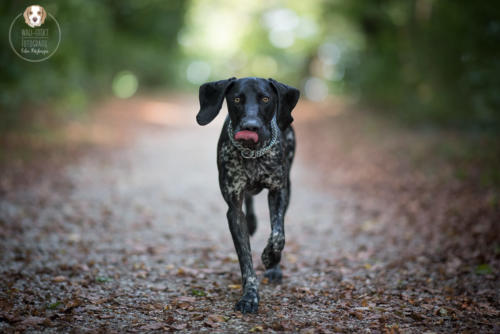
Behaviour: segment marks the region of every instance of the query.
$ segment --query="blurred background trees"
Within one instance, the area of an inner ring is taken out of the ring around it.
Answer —
[[[354,56],[359,59],[348,67],[345,80],[349,91],[356,91],[362,98],[381,103],[386,111],[390,111],[410,120],[424,120],[446,125],[491,129],[499,127],[500,87],[500,8],[498,4],[460,0],[456,1],[415,0],[405,1],[382,0],[372,1],[355,0],[329,3],[326,10],[326,16],[343,15],[348,18],[363,37],[363,44]]]
[[[23,125],[18,122],[26,122],[26,114],[41,107],[48,107],[44,111],[47,117],[73,117],[86,112],[92,99],[113,93],[113,82],[116,89],[127,90],[128,73],[133,73],[133,80],[137,80],[143,89],[176,84],[176,68],[179,57],[177,43],[177,34],[183,24],[186,2],[182,0],[161,1],[157,0],[140,1],[128,0],[79,0],[61,1],[39,2],[42,6],[58,20],[62,31],[62,40],[58,50],[50,59],[39,63],[32,63],[19,59],[10,48],[7,33],[12,20],[29,5],[32,1],[5,1],[0,4],[0,27],[5,33],[1,39],[0,100],[2,130]]]
[[[195,90],[203,82],[233,76],[252,76],[273,77],[301,88],[305,97],[319,102],[331,95],[340,95],[373,106],[375,111],[411,122],[467,129],[496,131],[500,130],[500,4],[480,1],[396,0],[268,1],[193,0],[145,1],[123,0],[59,0],[39,3],[58,19],[62,30],[62,42],[54,57],[40,63],[29,63],[18,58],[10,48],[5,34],[0,40],[1,79],[0,84],[1,131],[6,132],[28,122],[24,112],[44,107],[44,116],[70,117],[86,113],[89,105],[95,98],[111,95],[126,98],[137,92],[177,90]],[[0,4],[0,30],[7,32],[12,21],[31,1],[5,1]]]

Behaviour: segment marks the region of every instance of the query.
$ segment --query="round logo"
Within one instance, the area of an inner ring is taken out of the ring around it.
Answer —
[[[22,59],[31,62],[39,62],[49,59],[57,50],[61,40],[61,32],[59,24],[53,15],[47,12],[42,6],[37,5],[27,6],[24,12],[19,14],[11,23],[9,31],[9,42],[14,53]]]

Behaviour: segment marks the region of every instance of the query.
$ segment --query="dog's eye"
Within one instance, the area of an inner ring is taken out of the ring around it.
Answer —
[[[268,103],[269,101],[269,97],[263,97],[262,100],[264,103]]]
[[[239,103],[240,102],[240,98],[239,97],[235,97],[233,101],[236,103]]]

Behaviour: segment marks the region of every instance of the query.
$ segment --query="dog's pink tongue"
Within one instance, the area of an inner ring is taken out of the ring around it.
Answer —
[[[256,132],[245,130],[244,130],[237,132],[234,136],[235,140],[251,140],[255,143],[259,142],[258,141],[258,135]]]

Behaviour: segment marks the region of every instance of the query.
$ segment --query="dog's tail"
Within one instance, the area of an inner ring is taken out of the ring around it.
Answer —
[[[245,197],[245,214],[247,225],[248,232],[251,236],[255,233],[257,226],[257,220],[256,216],[254,212],[253,202],[253,198],[251,194],[246,194]]]
[[[253,236],[257,228],[257,220],[255,214],[251,213],[252,214],[247,214],[246,217],[248,231],[250,236]]]

